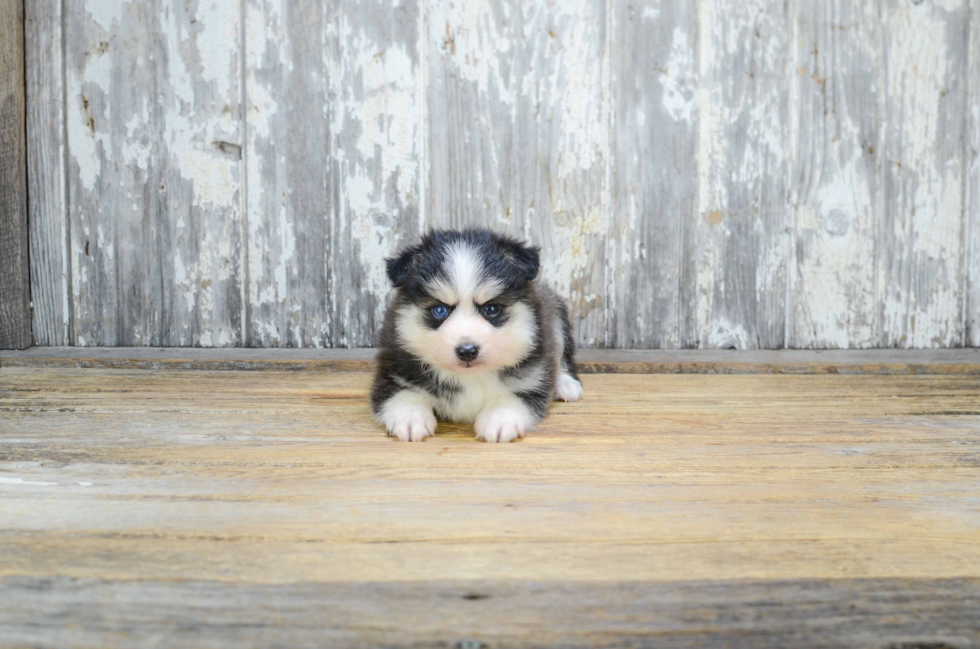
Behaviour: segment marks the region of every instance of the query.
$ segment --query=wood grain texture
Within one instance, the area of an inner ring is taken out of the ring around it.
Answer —
[[[425,135],[423,110],[426,98],[421,43],[425,29],[422,0],[346,0],[338,4],[332,38],[336,40],[331,68],[339,71],[331,80],[331,94],[335,99],[332,157],[336,185],[335,240],[330,264],[326,270],[332,282],[332,330],[316,342],[319,346],[370,347],[383,319],[389,288],[383,259],[417,240],[423,222],[422,205]]]
[[[794,239],[788,282],[787,347],[877,347],[879,339],[875,265],[881,197],[879,171],[882,154],[879,131],[884,115],[881,66],[883,29],[876,3],[835,0],[830,2],[794,4],[794,59],[791,77],[791,114],[790,198]]]
[[[329,3],[268,0],[248,3],[246,21],[248,115],[248,344],[258,346],[369,346],[382,318],[388,290],[383,258],[394,253],[400,242],[413,240],[419,232],[420,159],[423,137],[420,116],[422,98],[415,75],[419,66],[419,11],[415,1],[392,3],[343,1]]]
[[[32,0],[25,3],[25,57],[27,74],[27,128],[30,135],[27,141],[29,212],[29,231],[34,343],[40,345],[71,345],[70,268],[68,250],[68,217],[66,171],[64,56],[62,50],[62,0]]]
[[[882,188],[884,199],[879,230],[878,265],[879,345],[903,347],[961,346],[963,340],[964,258],[964,162],[967,120],[965,116],[969,7],[965,2],[922,2],[918,4],[888,0],[883,3],[881,20],[884,26],[884,90],[885,114],[883,131]]]
[[[698,216],[698,48],[697,7],[695,3],[614,2],[611,48],[612,66],[615,71],[611,223],[608,231],[609,270],[606,343],[611,347],[686,348],[698,346],[695,282],[695,235]]]
[[[608,225],[609,103],[606,35],[607,3],[602,0],[583,0],[571,3],[492,1],[455,4],[435,3],[429,13],[430,200],[426,223],[438,226],[484,225],[520,236],[543,249],[542,276],[567,299],[579,344],[592,347],[606,343],[606,257],[604,249]]]
[[[428,70],[428,186],[425,226],[438,227],[485,226],[516,235],[522,234],[522,216],[515,202],[517,128],[515,112],[520,76],[516,69],[519,31],[517,2],[505,0],[475,0],[461,3],[429,3],[424,44]]]
[[[30,305],[27,198],[27,174],[24,59],[24,9],[22,0],[1,0],[0,5],[0,348],[24,348],[32,344]]]
[[[331,173],[331,117],[336,97],[328,94],[332,43],[326,42],[333,4],[311,1],[256,0],[246,3],[246,148],[248,220],[246,322],[245,344],[256,346],[314,346],[317,341],[329,336],[332,305],[331,275],[326,271],[332,261],[333,215],[337,189]]]
[[[30,4],[28,50],[30,195],[37,342],[45,344],[306,347],[370,346],[389,295],[383,259],[430,227],[484,225],[527,238],[543,248],[543,274],[570,303],[578,342],[582,347],[709,348],[926,348],[980,345],[980,231],[976,176],[978,68],[976,0],[794,2],[709,0],[681,5],[648,0],[477,0],[449,3],[426,0],[248,0],[229,4],[68,0],[61,9],[45,0]]]
[[[228,345],[240,340],[240,204],[239,13],[235,4],[101,2],[73,0],[66,3],[67,125],[69,153],[69,189],[74,340],[79,345]]]
[[[964,330],[964,346],[980,347],[980,1],[971,0],[970,5],[971,26],[970,30],[968,84],[969,93],[967,111],[969,119],[965,153],[968,172],[966,177],[965,232],[963,251],[965,265]]]
[[[680,647],[825,648],[853,647],[883,649],[910,647],[970,649],[980,645],[975,619],[980,580],[895,579],[770,581],[605,583],[561,581],[543,582],[519,580],[248,585],[209,581],[118,581],[40,577],[0,578],[0,628],[10,644],[37,647],[129,647],[134,640],[152,637],[156,647],[319,647],[324,645],[350,647],[565,647],[674,648]]]
[[[689,374],[777,374],[980,375],[980,349],[880,350],[762,350],[746,351],[724,350],[599,350],[579,350],[575,360],[581,373]],[[0,367],[47,367],[125,369],[292,371],[373,371],[375,349],[335,349],[219,348],[215,349],[159,348],[113,348],[33,347],[23,351],[0,351]]]
[[[699,5],[700,120],[699,125],[699,211],[696,228],[697,244],[696,294],[699,342],[702,347],[779,348],[785,345],[787,262],[791,245],[787,196],[788,84],[787,52],[791,51],[792,20],[786,3],[770,0],[730,3],[720,0],[703,0]]]
[[[6,433],[0,449],[0,637],[16,646],[131,646],[153,637],[202,646],[303,644],[447,646],[469,638],[495,646],[702,646],[707,639],[740,638],[745,646],[902,646],[902,641],[978,647],[978,453],[980,446],[980,378],[973,376],[584,376],[585,400],[553,406],[551,415],[521,443],[499,446],[476,443],[468,427],[441,425],[437,437],[419,445],[386,439],[367,411],[368,373],[193,372],[0,368],[0,425]]]
[[[608,168],[611,162],[609,120],[611,83],[607,43],[607,17],[610,4],[605,0],[579,0],[568,3],[514,3],[515,23],[519,29],[516,40],[514,118],[517,131],[515,146],[516,214],[520,220],[522,236],[542,249],[542,276],[567,301],[578,344],[589,347],[602,346],[606,340],[606,235],[609,225],[610,194]]]

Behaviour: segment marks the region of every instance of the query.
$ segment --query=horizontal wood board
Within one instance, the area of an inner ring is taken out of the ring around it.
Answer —
[[[703,350],[668,351],[648,350],[580,350],[576,357],[580,373],[684,374],[689,373],[800,374],[838,373],[843,374],[955,374],[980,375],[980,349],[955,349],[951,350],[761,350],[751,351]],[[121,348],[34,347],[23,351],[0,351],[0,367],[55,367],[139,369],[223,370],[312,370],[372,371],[376,349],[240,349]]]

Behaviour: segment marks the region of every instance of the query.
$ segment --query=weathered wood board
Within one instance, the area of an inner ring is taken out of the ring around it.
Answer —
[[[918,4],[895,0],[884,1],[884,51],[884,94],[882,187],[883,203],[879,224],[878,269],[879,342],[882,346],[933,347],[963,344],[964,329],[965,268],[963,254],[965,240],[963,204],[967,134],[967,66],[969,7],[965,2],[923,2]]]
[[[233,345],[241,342],[241,226],[240,11],[236,3],[100,2],[72,0],[65,3],[65,37],[69,255],[73,314],[71,340],[77,345]]]
[[[671,348],[698,347],[696,274],[699,191],[698,128],[699,124],[698,13],[697,3],[663,3],[658,0],[639,3],[613,2],[611,49],[611,66],[617,73],[611,96],[615,110],[613,135],[611,205],[608,239],[609,270],[605,308],[607,328],[605,343],[612,347]]]
[[[62,34],[63,3],[59,0],[32,0],[25,3],[25,55],[27,75],[27,129],[30,134],[27,143],[29,209],[30,279],[33,314],[33,340],[36,345],[54,346],[71,344],[71,284],[68,245],[67,193],[65,167],[66,151],[64,65]]]
[[[0,349],[20,349],[30,346],[32,341],[30,305],[28,240],[26,131],[24,69],[24,8],[21,0],[0,0]]]
[[[63,5],[41,0],[28,4],[27,69],[34,337],[38,344],[306,347],[370,347],[389,295],[382,259],[429,227],[484,225],[527,238],[544,249],[543,273],[570,303],[578,341],[583,347],[701,348],[932,348],[980,345],[980,203],[977,173],[980,91],[977,0],[778,2],[774,1],[478,0],[450,3],[427,0],[242,0],[231,3],[105,0],[69,0]]]
[[[969,171],[966,177],[965,234],[963,242],[963,252],[966,268],[966,294],[963,303],[964,311],[965,345],[980,347],[980,29],[974,28],[970,30],[968,84],[970,88],[967,111],[969,118],[968,131],[964,136],[967,141],[965,162]],[[971,18],[980,15],[980,1],[972,0],[970,4]]]
[[[875,2],[828,1],[796,3],[794,21],[796,32],[791,80],[790,153],[790,201],[795,239],[790,254],[790,273],[787,279],[787,345],[791,347],[873,347],[885,344],[879,325],[874,262],[879,229],[881,196],[879,170],[883,154],[879,131],[884,108],[880,55],[884,28]]]
[[[49,647],[120,646],[424,646],[551,646],[980,647],[980,470],[980,376],[586,375],[584,401],[553,406],[550,416],[522,442],[502,446],[477,443],[465,426],[442,425],[434,439],[411,445],[388,439],[369,416],[366,400],[369,374],[361,372],[195,372],[1,367],[0,380],[0,645]]]
[[[248,190],[248,227],[245,344],[256,346],[326,347],[370,346],[383,316],[387,287],[383,259],[401,244],[419,236],[423,133],[421,120],[424,92],[416,75],[420,74],[419,48],[420,12],[416,1],[382,2],[263,0],[246,4],[245,69]]]
[[[579,350],[575,359],[580,374],[838,374],[861,375],[965,375],[980,376],[980,349],[895,350],[617,350],[607,349]],[[123,348],[33,347],[24,351],[0,351],[0,367],[196,370],[305,371],[352,371],[369,372],[374,370],[376,349],[367,348],[346,349],[216,348]]]
[[[787,188],[789,156],[785,146],[789,133],[789,105],[787,56],[792,50],[792,22],[786,2],[770,0],[731,3],[724,0],[701,0],[699,6],[699,134],[698,138],[699,204],[695,228],[696,244],[695,295],[699,346],[730,348],[779,348],[785,346],[787,263],[792,245]]]

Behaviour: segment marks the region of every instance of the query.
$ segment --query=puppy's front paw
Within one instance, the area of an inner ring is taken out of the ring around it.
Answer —
[[[583,396],[583,391],[581,383],[569,374],[562,372],[558,379],[556,390],[556,395],[558,399],[568,402],[574,402],[579,400]]]
[[[434,435],[437,425],[437,421],[431,410],[419,405],[404,405],[389,409],[384,416],[384,421],[388,434],[402,441],[419,442],[430,436]]]
[[[503,406],[487,409],[481,412],[477,418],[474,425],[477,439],[481,439],[487,442],[494,443],[498,442],[503,443],[509,442],[524,435],[533,425],[533,420],[528,413],[517,408]]]

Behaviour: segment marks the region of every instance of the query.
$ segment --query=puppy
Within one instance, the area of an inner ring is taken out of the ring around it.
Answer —
[[[476,437],[487,442],[508,442],[522,436],[546,415],[551,400],[577,401],[583,393],[574,362],[574,345],[566,304],[538,279],[539,251],[516,240],[482,229],[430,231],[421,241],[387,262],[387,274],[396,291],[380,332],[377,370],[370,400],[376,420],[386,427],[388,434],[404,441],[421,441],[435,433],[438,419],[474,424]]]

